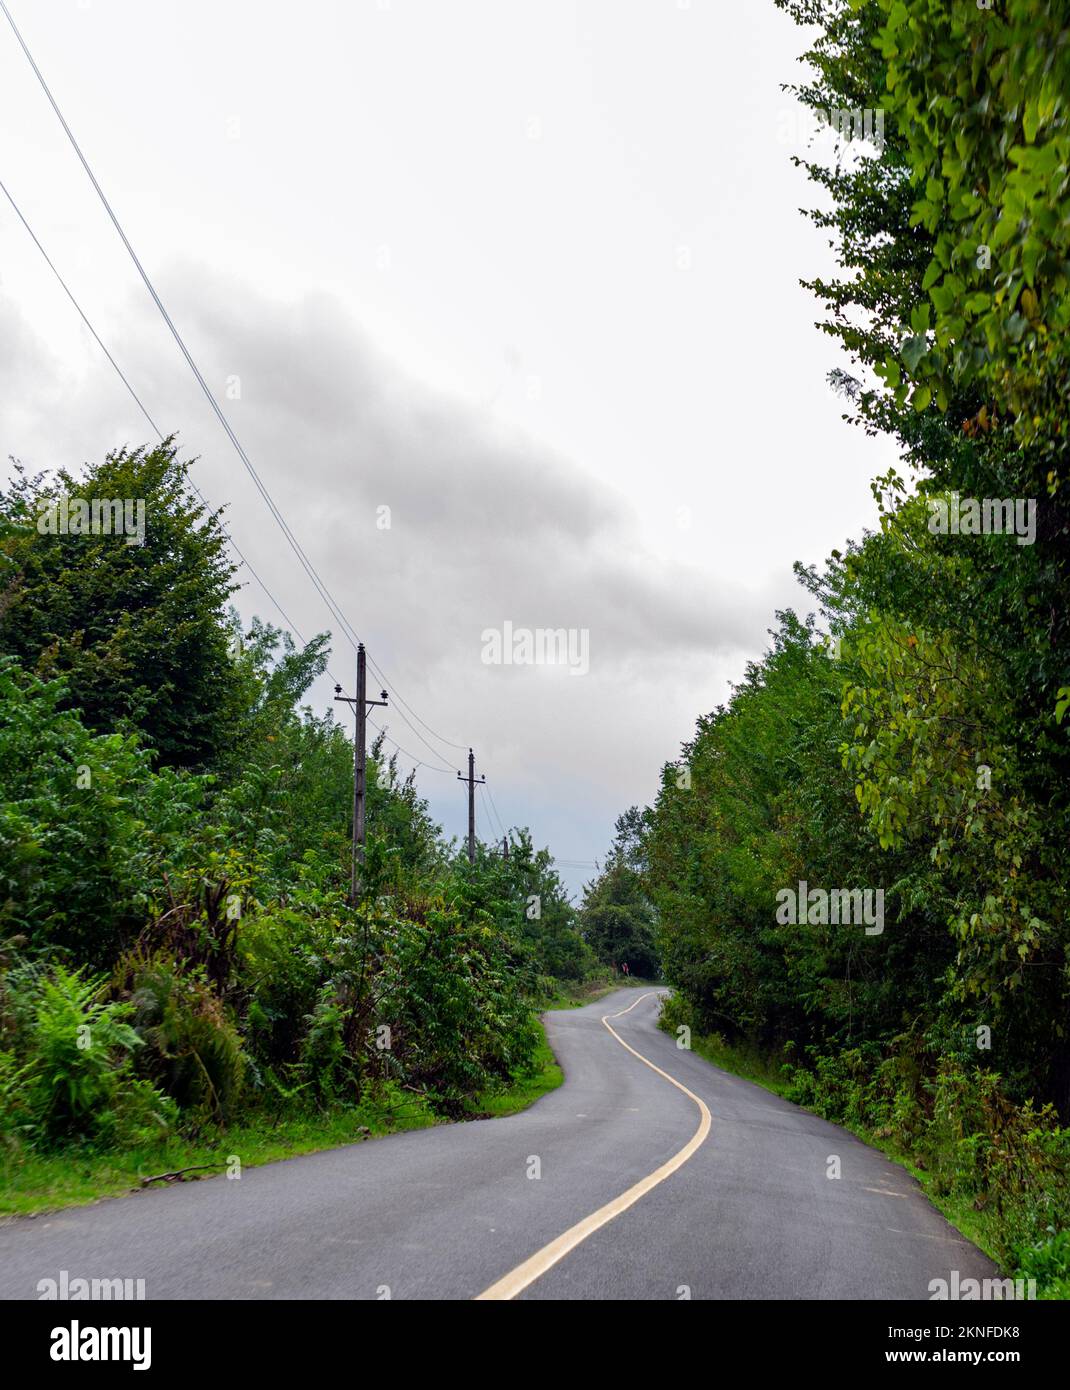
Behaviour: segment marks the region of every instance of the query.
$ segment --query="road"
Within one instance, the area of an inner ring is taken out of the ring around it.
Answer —
[[[215,1177],[0,1226],[0,1298],[36,1298],[38,1280],[60,1277],[144,1279],[148,1299],[320,1298],[373,1299],[927,1299],[934,1278],[994,1276],[993,1265],[943,1219],[904,1170],[838,1128],[685,1052],[656,1027],[657,997],[625,989],[584,1008],[547,1014],[548,1038],[565,1071],[565,1084],[516,1116],[416,1131],[246,1170],[239,1181]],[[830,1157],[839,1156],[841,1177],[829,1178]]]

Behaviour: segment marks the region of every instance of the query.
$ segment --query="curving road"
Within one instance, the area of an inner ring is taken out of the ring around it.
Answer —
[[[906,1172],[844,1131],[682,1050],[656,1027],[657,999],[624,989],[588,1007],[545,1015],[549,1040],[566,1074],[563,1086],[517,1116],[412,1132],[246,1170],[239,1182],[217,1177],[0,1226],[0,1298],[35,1298],[43,1278],[143,1278],[148,1299],[328,1298],[467,1299],[478,1297],[569,1299],[927,1299],[934,1278],[994,1276],[994,1266],[937,1213]],[[832,1155],[839,1156],[841,1177],[827,1177]]]

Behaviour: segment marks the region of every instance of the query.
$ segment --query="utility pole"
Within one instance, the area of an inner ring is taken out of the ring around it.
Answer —
[[[357,655],[357,689],[355,698],[342,695],[340,685],[335,686],[335,699],[353,705],[355,713],[353,826],[351,865],[351,904],[356,905],[360,888],[358,865],[364,865],[366,778],[366,735],[367,707],[387,704],[388,694],[384,689],[379,700],[366,699],[366,656],[364,646],[360,642]]]
[[[503,860],[508,863],[509,857],[509,841],[507,835],[503,837]]]
[[[486,780],[485,776],[476,778],[474,772],[474,752],[469,748],[468,759],[468,774],[466,778],[460,771],[457,775],[458,779],[468,784],[468,854],[469,862],[475,864],[475,803],[474,792],[476,784],[484,784]]]

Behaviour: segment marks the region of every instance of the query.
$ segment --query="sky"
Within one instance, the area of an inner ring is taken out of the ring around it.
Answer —
[[[471,745],[494,802],[478,793],[480,834],[522,824],[555,853],[574,892],[592,875],[622,810],[655,798],[662,767],[766,647],[776,608],[813,606],[791,573],[877,523],[868,481],[894,461],[892,445],[849,426],[826,375],[847,360],[815,325],[821,306],[798,282],[833,269],[826,237],[798,213],[817,196],[790,161],[807,123],[781,84],[800,79],[805,36],[767,0],[307,0],[10,0],[8,6],[160,297],[278,507],[385,678],[395,709],[377,712],[448,835],[466,832],[465,790],[455,779]],[[0,21],[0,177],[158,426],[177,435],[194,479],[287,619],[245,567],[237,607],[302,634],[334,632],[331,666],[309,698],[327,708],[335,678],[352,691],[356,656],[293,555],[182,359],[5,21]],[[73,470],[152,432],[8,204],[0,197],[0,459]],[[573,635],[572,661],[494,662],[489,632],[512,644],[560,628]]]

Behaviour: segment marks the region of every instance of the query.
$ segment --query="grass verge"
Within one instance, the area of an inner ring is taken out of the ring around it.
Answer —
[[[113,1153],[71,1148],[52,1154],[0,1155],[0,1219],[42,1213],[138,1191],[144,1178],[191,1168],[201,1169],[174,1180],[188,1181],[225,1172],[234,1155],[243,1169],[403,1131],[443,1123],[415,1093],[398,1092],[393,1103],[346,1108],[324,1113],[259,1118],[195,1140],[178,1134],[156,1144]],[[516,1072],[508,1085],[488,1090],[472,1104],[470,1118],[500,1117],[516,1113],[561,1084],[563,1077],[539,1023],[539,1043],[531,1067]]]
[[[547,1041],[544,1027],[539,1023],[539,1042],[530,1068],[515,1075],[510,1086],[485,1092],[473,1105],[473,1115],[481,1117],[501,1117],[513,1114],[528,1107],[543,1095],[563,1084],[563,1074]]]
[[[539,1003],[540,1010],[560,1010],[578,1008],[592,1003],[621,988],[650,988],[653,982],[627,977],[618,976],[614,977],[603,977],[574,984],[559,984],[554,994]]]

